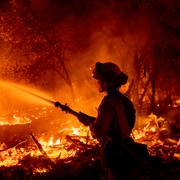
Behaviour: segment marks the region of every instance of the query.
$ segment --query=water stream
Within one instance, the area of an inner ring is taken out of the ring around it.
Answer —
[[[53,106],[54,104],[54,100],[46,94],[44,92],[25,86],[21,85],[7,81],[4,81],[0,80],[0,87],[1,89],[5,89],[6,93],[12,96],[17,97],[22,100],[23,100],[27,101],[31,103],[35,103],[42,104],[48,106]]]

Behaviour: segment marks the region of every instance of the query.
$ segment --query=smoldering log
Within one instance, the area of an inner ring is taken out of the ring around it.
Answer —
[[[45,157],[49,158],[47,154],[44,150],[42,146],[35,137],[31,131],[30,135],[37,146],[39,150]]]
[[[0,150],[0,152],[2,152],[12,148],[16,148],[17,146],[21,145],[26,142],[28,141],[26,140],[21,140],[17,142],[16,142],[10,146],[8,146],[5,148]]]

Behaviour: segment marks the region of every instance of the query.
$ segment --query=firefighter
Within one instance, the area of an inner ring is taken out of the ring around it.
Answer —
[[[130,179],[128,170],[129,171],[133,165],[128,150],[131,152],[131,147],[134,142],[131,138],[130,135],[134,126],[135,120],[135,110],[133,105],[129,98],[123,94],[119,92],[119,88],[123,85],[127,83],[128,77],[125,73],[123,73],[117,65],[113,63],[109,62],[103,63],[97,62],[93,71],[93,78],[97,79],[97,84],[99,92],[105,92],[106,94],[101,103],[98,109],[98,114],[94,121],[89,125],[91,130],[93,134],[101,143],[102,151],[106,166],[107,166],[109,179]],[[78,119],[82,122],[84,117],[80,112]]]
[[[93,78],[97,79],[97,84],[99,92],[105,92],[106,94],[101,103],[98,109],[98,114],[96,118],[88,115],[81,112],[76,112],[66,105],[64,105],[59,102],[55,102],[54,105],[61,108],[62,110],[70,113],[78,117],[79,121],[86,126],[90,126],[91,131],[93,136],[99,140],[101,147],[101,158],[104,169],[104,165],[108,171],[108,180],[138,180],[142,178],[145,174],[144,170],[150,169],[152,173],[160,177],[156,170],[153,169],[149,163],[149,154],[146,145],[135,142],[133,140],[131,137],[131,133],[135,123],[135,110],[133,104],[129,98],[125,95],[119,92],[119,88],[123,85],[127,83],[128,77],[125,73],[123,73],[117,65],[111,62],[101,63],[97,62],[93,71]]]

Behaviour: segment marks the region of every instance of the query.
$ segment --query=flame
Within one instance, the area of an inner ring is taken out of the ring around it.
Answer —
[[[17,114],[13,114],[13,115],[4,116],[0,116],[0,125],[14,125],[23,124],[27,124],[32,122],[30,118],[26,116],[18,116]]]
[[[162,157],[166,159],[170,156],[176,159],[180,159],[180,139],[173,139],[169,136],[168,132],[168,128],[165,119],[161,117],[158,118],[155,114],[150,114],[149,116],[141,118],[140,120],[145,122],[142,127],[137,127],[133,129],[132,136],[135,141],[146,144],[151,155],[156,155],[160,153]],[[47,155],[52,161],[56,161],[58,159],[67,159],[76,155],[79,150],[76,146],[72,146],[73,142],[70,142],[73,138],[84,144],[89,144],[93,146],[97,145],[98,141],[92,137],[89,127],[81,125],[77,127],[74,126],[70,127],[65,126],[58,131],[58,135],[53,134],[49,135],[41,134],[36,136],[38,141]],[[33,157],[37,157],[42,156],[42,154],[32,139],[28,144],[19,147],[17,146],[10,148],[4,143],[0,143],[0,166],[8,166],[21,165],[22,160],[27,156]],[[28,115],[18,115],[18,112],[13,112],[15,113],[7,117],[1,116],[0,120],[0,124],[2,125],[9,124],[7,125],[30,123],[31,119],[34,115],[32,113],[30,118]],[[45,167],[34,167],[33,173],[46,173],[50,170]],[[167,145],[172,153],[168,154],[168,155],[163,153],[162,149],[166,147],[167,149]],[[41,113],[39,114],[40,116],[44,113],[47,114],[50,110],[43,106]],[[155,147],[159,147],[160,152],[156,152]],[[33,118],[39,118],[37,115]],[[70,120],[67,121],[70,122]]]
[[[160,117],[159,118],[155,115],[154,114],[150,114],[146,119],[148,119],[148,121],[144,127],[142,128],[137,128],[133,130],[132,135],[135,141],[146,144],[148,147],[149,153],[153,156],[159,156],[165,159],[173,158],[176,159],[180,160],[180,139],[174,138],[174,140],[169,131],[168,126],[164,118]],[[165,153],[164,149],[168,149],[166,148],[168,147],[170,153]],[[157,149],[158,146],[158,151]]]
[[[42,146],[44,150],[47,154],[49,158],[54,159],[60,158],[62,159],[66,159],[66,158],[75,156],[77,150],[75,149],[68,150],[68,148],[71,144],[71,143],[67,141],[64,137],[56,139],[54,138],[56,137],[52,136],[47,140],[43,139],[43,137],[40,137],[38,140],[39,142]],[[11,148],[7,150],[0,152],[0,160],[1,158],[0,166],[7,166],[7,167],[16,165],[20,164],[20,162],[25,156],[29,155],[32,157],[37,157],[41,155],[41,152],[36,148],[35,150],[34,148],[29,151],[28,149],[24,148],[17,149],[15,148]],[[88,132],[86,132],[86,134],[85,133],[85,129],[84,131],[83,127],[78,128],[72,128],[71,133],[72,136],[76,135],[77,136],[82,137],[78,135],[80,135],[87,135]],[[33,170],[33,173],[42,173],[47,172],[47,169],[42,169],[36,168],[37,169]],[[0,147],[0,151],[6,148],[7,147],[3,142]],[[92,142],[88,142],[96,144],[97,142],[91,137]],[[88,128],[84,128],[87,129],[88,130]]]
[[[49,172],[49,169],[45,168],[34,168],[33,170],[33,174],[37,174],[37,173],[41,174]]]

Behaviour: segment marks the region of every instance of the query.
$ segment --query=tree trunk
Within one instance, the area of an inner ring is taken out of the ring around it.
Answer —
[[[155,99],[156,85],[156,79],[155,75],[152,75],[151,82],[151,87],[152,85],[151,89],[152,87],[152,93],[150,101],[150,112],[153,112],[155,108]]]
[[[151,78],[150,74],[149,77],[145,85],[144,90],[141,96],[139,102],[141,108],[143,101],[143,99],[148,89],[148,86],[150,82]]]

